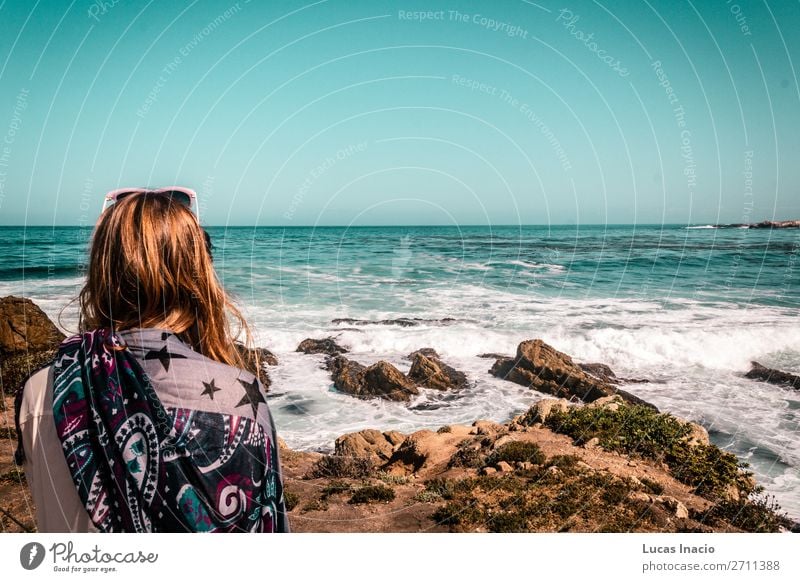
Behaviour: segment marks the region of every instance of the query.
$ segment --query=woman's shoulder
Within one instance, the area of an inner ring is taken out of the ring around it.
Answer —
[[[251,372],[207,357],[197,352],[173,334],[156,330],[142,334],[133,332],[123,336],[165,406],[177,408],[255,417],[259,404],[266,404],[266,393],[260,380]]]

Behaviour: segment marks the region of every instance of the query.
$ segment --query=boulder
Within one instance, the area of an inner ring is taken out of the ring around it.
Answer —
[[[688,509],[685,504],[673,497],[664,495],[656,498],[657,500],[677,518],[684,519],[689,517]]]
[[[243,359],[245,369],[257,376],[267,391],[272,383],[266,368],[267,365],[277,365],[277,358],[268,350],[264,348],[255,348],[249,349],[236,341],[235,345]],[[258,357],[259,364],[258,366],[256,357]]]
[[[368,457],[377,465],[384,463],[390,459],[395,449],[407,436],[395,431],[382,432],[375,429],[367,429],[353,433],[346,434],[337,438],[335,442],[335,455],[339,456],[360,457]]]
[[[41,309],[29,299],[12,296],[0,298],[0,392],[11,394],[34,372],[52,362],[56,355],[58,346],[65,337]]]
[[[348,350],[337,343],[334,338],[330,337],[318,339],[307,338],[300,343],[296,349],[297,352],[301,352],[307,354],[317,354],[321,353],[333,356],[348,352]]]
[[[0,356],[8,356],[21,353],[49,350],[57,347],[65,337],[41,309],[29,299],[12,296],[0,298]]]
[[[790,387],[796,389],[800,389],[800,376],[774,369],[768,368],[754,361],[751,364],[751,369],[745,375],[745,377],[773,384]]]
[[[409,379],[419,385],[438,390],[459,389],[469,386],[465,373],[456,370],[440,360],[437,353],[432,348],[424,348],[408,355],[413,362],[408,374]]]
[[[332,374],[335,387],[341,391],[360,398],[369,398],[378,397],[396,401],[409,401],[412,396],[420,393],[412,381],[388,362],[380,361],[368,367],[340,355],[329,359],[327,365]]]
[[[459,437],[453,437],[447,434],[439,434],[433,431],[425,429],[411,434],[396,448],[387,466],[402,466],[415,473],[423,469],[427,470],[436,467],[446,467],[451,458],[456,451]]]
[[[577,365],[586,373],[603,382],[614,385],[636,383],[650,383],[649,379],[629,378],[624,378],[618,377],[610,367],[601,363],[581,363]]]
[[[541,340],[537,339],[524,341],[519,344],[515,358],[498,358],[490,371],[494,376],[520,384],[557,397],[586,402],[591,402],[603,397],[618,394],[627,402],[655,407],[639,398],[608,383],[600,380],[588,374],[575,363],[570,356],[556,350]]]
[[[375,364],[367,368],[364,373],[364,381],[366,392],[372,394],[378,395],[391,400],[404,401],[410,400],[412,396],[419,394],[419,391],[412,381],[390,363],[384,361],[380,361]]]
[[[514,469],[508,462],[504,461],[499,461],[495,466],[496,469],[500,472],[513,472]]]

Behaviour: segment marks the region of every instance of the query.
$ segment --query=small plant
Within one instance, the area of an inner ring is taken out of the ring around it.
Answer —
[[[305,504],[301,510],[302,512],[315,511],[328,511],[328,506],[327,501],[323,499],[312,499]]]
[[[411,482],[411,477],[404,475],[398,475],[381,471],[376,474],[378,479],[390,485],[403,485]]]
[[[433,503],[443,500],[442,496],[438,493],[425,489],[415,494],[414,500],[419,502],[426,503]]]
[[[380,484],[378,485],[370,485],[362,487],[354,491],[349,503],[354,504],[360,504],[369,503],[374,501],[389,502],[395,499],[395,494],[392,489]]]
[[[448,463],[449,468],[457,467],[472,468],[480,468],[486,465],[485,460],[486,456],[481,452],[480,448],[475,446],[476,443],[470,439],[466,439],[458,445],[457,450],[450,459]]]
[[[534,464],[542,464],[546,461],[546,457],[537,444],[531,442],[519,441],[513,441],[503,445],[496,450],[492,452],[486,460],[486,465],[494,465],[502,461],[510,463],[523,462],[530,462]]]
[[[0,429],[0,438],[6,439],[17,440],[17,432],[14,427],[6,426],[2,426]]]
[[[780,506],[774,497],[769,495],[763,496],[759,494],[751,499],[741,499],[737,501],[725,500],[719,502],[697,517],[699,521],[707,521],[714,523],[724,520],[734,526],[747,532],[764,533],[777,533],[783,528],[789,529],[792,525],[792,521],[785,512],[779,514]]]
[[[651,492],[656,495],[661,495],[664,491],[664,487],[658,482],[643,476],[639,477],[639,481]]]
[[[284,490],[284,498],[285,504],[287,511],[292,511],[297,505],[299,501],[299,496],[293,492]]]
[[[0,484],[23,484],[27,483],[24,471],[16,468],[13,468],[8,471],[0,475]]]
[[[435,495],[442,499],[448,500],[453,498],[455,494],[455,490],[452,480],[441,478],[435,478],[426,482],[426,491],[433,495]]]
[[[322,497],[326,499],[330,496],[343,493],[348,492],[352,490],[352,486],[350,484],[340,480],[332,480],[321,490]]]
[[[438,434],[451,433],[452,429],[449,425],[445,425],[445,426],[440,427],[437,431]]]
[[[325,455],[316,462],[311,471],[312,478],[334,477],[339,478],[361,478],[369,476],[372,472],[374,468],[372,462],[369,458],[332,455]]]

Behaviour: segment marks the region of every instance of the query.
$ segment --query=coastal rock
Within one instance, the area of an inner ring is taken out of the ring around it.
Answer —
[[[794,220],[774,221],[766,220],[758,223],[748,224],[749,228],[773,228],[777,229],[784,228],[800,228],[800,220]]]
[[[538,423],[544,423],[548,416],[554,411],[565,412],[571,404],[567,399],[560,399],[546,398],[531,406],[525,414],[520,418],[519,423],[525,426],[532,426]]]
[[[316,339],[308,338],[302,341],[298,346],[295,351],[307,354],[326,354],[330,356],[333,356],[348,352],[348,350],[337,343],[334,338],[330,337],[320,339]]]
[[[793,388],[800,389],[800,376],[774,369],[768,368],[754,361],[751,364],[751,368],[744,376],[748,378],[769,383]]]
[[[0,388],[3,393],[12,394],[32,373],[53,361],[60,343],[65,337],[41,309],[29,299],[12,296],[0,298]]]
[[[608,365],[600,363],[580,363],[578,365],[584,372],[605,383],[617,385],[621,384],[642,383],[650,383],[649,379],[627,378],[618,377]]]
[[[777,221],[765,220],[757,223],[742,223],[720,224],[714,225],[713,228],[740,228],[765,229],[800,228],[800,220],[787,220]]]
[[[684,503],[673,497],[664,495],[656,498],[661,504],[671,512],[673,516],[680,519],[684,519],[689,517],[688,509]]]
[[[271,380],[266,368],[269,365],[277,365],[278,361],[274,354],[270,351],[264,348],[255,348],[249,349],[236,341],[235,345],[242,357],[245,369],[257,376],[264,386],[265,390],[269,390],[271,384]],[[256,356],[258,356],[259,365],[258,366]]]
[[[412,472],[418,472],[424,468],[428,470],[433,468],[446,466],[456,449],[456,443],[459,437],[454,437],[445,433],[441,434],[430,430],[420,430],[409,435],[394,452],[387,466],[391,467],[403,466]]]
[[[328,368],[331,372],[335,387],[341,391],[360,398],[367,398],[378,397],[398,401],[409,401],[412,396],[420,393],[414,384],[396,368],[387,362],[381,361],[368,367],[340,355],[328,360]]]
[[[56,348],[65,337],[41,309],[30,299],[11,296],[0,298],[0,355],[4,356]]]
[[[376,466],[390,459],[395,450],[407,436],[397,431],[382,432],[374,429],[367,429],[357,432],[343,435],[335,440],[335,454],[339,456],[360,457],[369,457]]]
[[[574,363],[571,357],[555,349],[539,339],[522,341],[517,348],[516,358],[498,358],[489,372],[493,375],[558,397],[587,402],[591,402],[603,397],[618,394],[627,402],[655,407],[639,398],[608,383],[601,381],[587,373]]]
[[[409,379],[419,385],[438,390],[460,389],[469,385],[465,374],[442,362],[435,350],[427,347],[408,355],[412,362],[408,375]]]

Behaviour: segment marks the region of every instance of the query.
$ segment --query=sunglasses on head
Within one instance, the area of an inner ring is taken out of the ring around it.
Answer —
[[[114,190],[106,194],[101,212],[106,210],[110,206],[129,195],[142,193],[166,196],[175,201],[183,204],[193,211],[199,220],[199,213],[197,205],[197,196],[194,190],[182,187],[169,187],[156,189],[142,188],[123,188]]]

